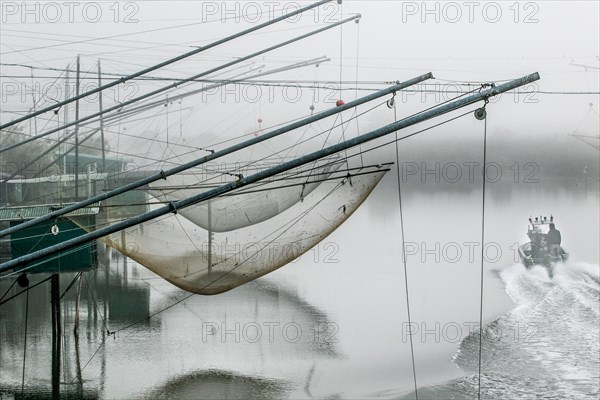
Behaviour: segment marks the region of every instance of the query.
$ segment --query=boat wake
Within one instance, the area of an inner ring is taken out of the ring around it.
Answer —
[[[556,265],[551,278],[545,267],[537,266],[527,269],[521,265],[514,265],[503,270],[498,274],[505,284],[506,292],[517,305],[514,309],[484,326],[482,340],[481,397],[488,399],[506,398],[517,399],[543,398],[548,399],[597,399],[599,395],[600,377],[600,336],[598,327],[600,323],[600,277],[598,265],[567,263]],[[470,375],[443,384],[419,389],[419,398],[446,398],[451,399],[476,398],[478,389],[479,331],[467,336],[461,343],[453,359],[454,364]]]

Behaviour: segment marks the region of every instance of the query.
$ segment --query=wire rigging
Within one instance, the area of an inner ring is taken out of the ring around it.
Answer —
[[[478,400],[481,400],[481,385],[482,363],[483,328],[483,307],[484,285],[484,274],[485,224],[486,178],[487,144],[487,113],[484,117],[483,142],[483,156],[482,179],[482,207],[481,230],[481,245],[482,243],[481,258],[480,285],[480,299],[479,322],[479,341],[478,364]],[[487,105],[488,100],[486,99],[483,109],[485,113],[485,105]]]
[[[400,166],[399,143],[398,133],[396,130],[395,135],[395,147],[397,174],[398,200],[402,246],[402,259],[403,263],[406,299],[407,311],[407,316],[409,331],[411,358],[415,395],[416,400],[418,400],[418,391],[413,340],[413,328],[410,309],[410,301],[406,252],[403,208],[402,203],[401,176]],[[394,97],[389,101],[393,102],[394,121],[397,121],[397,110],[394,93]]]

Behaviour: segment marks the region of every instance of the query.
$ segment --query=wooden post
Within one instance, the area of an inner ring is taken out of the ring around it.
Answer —
[[[60,359],[61,353],[61,339],[62,335],[61,324],[60,297],[59,278],[59,274],[52,274],[51,279],[51,303],[52,325],[52,395],[53,399],[60,399],[60,381],[61,363]]]
[[[78,334],[79,322],[79,317],[80,301],[82,288],[83,274],[82,272],[79,279],[79,284],[77,293],[76,302],[75,316],[74,327],[74,334],[77,338]]]

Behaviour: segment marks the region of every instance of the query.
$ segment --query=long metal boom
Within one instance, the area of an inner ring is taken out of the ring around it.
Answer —
[[[538,72],[464,97],[403,119],[370,132],[298,158],[235,181],[182,200],[173,202],[165,206],[66,241],[37,251],[7,262],[0,264],[0,273],[75,247],[170,213],[174,213],[178,210],[210,199],[245,186],[301,166],[339,152],[387,135],[407,127],[486,99],[499,94],[530,83],[539,79]]]
[[[398,91],[433,77],[431,72],[406,81],[347,103],[339,107],[335,107],[264,134],[192,161],[161,172],[123,186],[45,215],[22,223],[7,229],[0,231],[0,238],[43,222],[49,221],[73,211],[105,200],[126,192],[146,185],[198,166],[205,163],[278,136],[301,127],[363,104]]]
[[[151,72],[176,62],[210,49],[261,29],[291,17],[320,6],[333,0],[323,0],[299,9],[292,11],[274,19],[237,33],[211,43],[157,64],[99,87],[62,101],[56,103],[48,107],[38,110],[9,122],[4,124],[0,125],[0,129],[4,129],[8,127],[42,114],[56,109],[75,101],[115,86]]]
[[[233,61],[219,66],[166,86],[108,108],[102,111],[84,117],[30,138],[0,150],[0,154],[4,152],[25,144],[75,125],[83,125],[82,122],[85,122],[109,112],[118,110],[126,106],[168,90],[176,89],[181,85],[226,68],[285,46],[315,35],[344,24],[361,18],[360,13],[353,16],[288,40],[243,57],[237,58]]]

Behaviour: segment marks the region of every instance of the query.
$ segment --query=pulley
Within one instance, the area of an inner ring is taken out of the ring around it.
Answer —
[[[29,279],[26,273],[23,273],[17,278],[17,282],[20,287],[24,288],[29,286]]]
[[[479,108],[475,110],[474,115],[477,120],[482,120],[486,118],[487,113],[485,109],[486,108]]]

